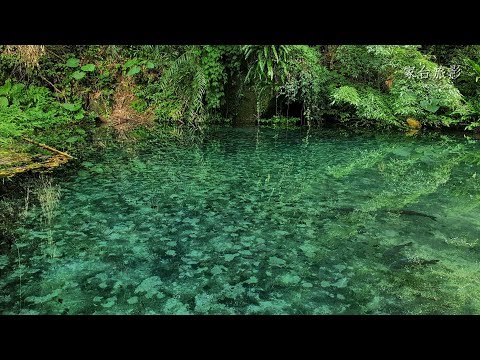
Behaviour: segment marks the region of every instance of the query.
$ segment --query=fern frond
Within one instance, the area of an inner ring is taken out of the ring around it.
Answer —
[[[192,50],[191,48],[177,58],[169,68],[163,75],[160,80],[159,85],[160,89],[163,90],[175,80],[175,76],[178,75],[181,68],[191,62],[192,62]]]
[[[204,107],[203,98],[205,94],[207,84],[207,80],[205,75],[202,70],[198,68],[194,76],[194,85],[195,83],[193,97],[191,103],[190,118],[194,123],[198,121],[202,122],[204,114]]]

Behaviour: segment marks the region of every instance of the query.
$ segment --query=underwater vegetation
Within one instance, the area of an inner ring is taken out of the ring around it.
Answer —
[[[0,313],[6,314],[480,314],[480,182],[480,145],[478,141],[458,136],[433,134],[410,137],[389,134],[355,133],[329,130],[250,128],[212,128],[198,141],[181,145],[151,137],[130,146],[106,147],[67,170],[33,179],[11,198],[21,204],[21,215],[0,240]],[[5,199],[0,202],[3,211],[8,205]]]

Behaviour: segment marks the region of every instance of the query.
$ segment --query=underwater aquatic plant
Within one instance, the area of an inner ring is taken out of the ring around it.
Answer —
[[[55,258],[56,254],[55,249],[55,244],[53,239],[52,222],[54,218],[60,197],[60,191],[59,187],[52,184],[52,179],[48,177],[42,175],[40,178],[39,187],[36,191],[36,194],[41,207],[43,217],[47,231],[47,244],[49,247],[50,256]]]

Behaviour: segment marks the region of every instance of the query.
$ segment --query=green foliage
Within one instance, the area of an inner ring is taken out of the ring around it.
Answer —
[[[0,95],[5,95],[9,93],[12,87],[11,80],[9,79],[6,80],[3,86],[0,86]]]
[[[294,103],[303,103],[303,115],[308,121],[315,120],[320,121],[324,116],[332,114],[331,101],[329,94],[329,89],[335,86],[338,82],[337,75],[329,70],[322,64],[319,52],[314,48],[307,46],[293,46],[288,62],[288,75],[286,81],[280,89],[279,95],[284,97],[287,104]]]
[[[79,103],[75,104],[65,103],[60,105],[68,111],[74,112],[81,109],[81,104]]]
[[[300,120],[300,119],[296,117],[274,116],[272,118],[268,119],[260,119],[259,122],[260,124],[265,125],[274,126],[272,127],[286,128],[299,124]]]
[[[348,113],[348,117],[346,119],[343,113],[340,120],[350,120],[351,118],[356,116],[360,120],[366,119],[379,121],[382,124],[389,124],[398,125],[395,118],[392,114],[390,110],[389,98],[384,94],[373,89],[364,89],[366,88],[357,89],[350,86],[343,86],[332,91],[332,97],[334,100],[332,103],[333,106],[336,102],[351,105],[356,111]]]
[[[76,72],[72,73],[71,77],[75,79],[76,80],[80,80],[86,76],[85,72],[81,71],[74,71]]]
[[[473,130],[480,129],[480,122],[473,122],[471,123],[467,126],[464,128],[467,130]]]
[[[94,72],[96,68],[94,64],[90,63],[84,65],[80,67],[80,70],[75,70],[71,75],[72,78],[78,81],[84,78],[85,78],[86,74],[89,73]],[[67,67],[74,68],[78,68],[80,65],[80,59],[75,58],[71,58],[69,59],[68,59],[65,65]]]
[[[247,82],[256,80],[262,82],[269,81],[271,82],[275,80],[284,81],[288,73],[287,64],[287,58],[293,47],[289,45],[269,45],[265,46],[255,45],[247,45],[242,47],[246,61],[250,64],[246,79]]]
[[[9,103],[8,99],[5,96],[1,96],[0,99],[0,107],[7,107]]]
[[[338,47],[333,68],[344,77],[344,82],[348,84],[332,91],[332,97],[335,103],[353,105],[354,112],[348,111],[348,115],[353,119],[379,122],[384,125],[403,126],[406,117],[413,116],[424,122],[435,126],[442,125],[446,126],[462,121],[470,113],[460,92],[455,87],[451,79],[444,77],[435,78],[432,74],[441,73],[438,65],[428,59],[419,51],[417,46],[385,46],[342,46]],[[409,66],[414,73],[422,71],[427,75],[423,78],[408,76],[406,70]],[[354,95],[353,88],[359,96]],[[385,85],[390,81],[390,86]]]
[[[171,114],[171,118],[182,123],[186,122],[197,125],[204,120],[204,106],[203,99],[205,92],[207,81],[200,63],[200,49],[195,46],[189,46],[183,54],[178,57],[165,72],[160,80],[159,86],[161,91],[166,93],[168,90],[171,95],[175,97],[175,104],[173,112]]]
[[[218,47],[212,46],[204,46],[201,50],[201,66],[207,83],[205,93],[206,110],[210,110],[217,109],[221,106],[224,95],[224,86],[226,79],[225,67],[222,61],[223,52]]]
[[[83,119],[85,115],[81,102],[71,103],[65,103],[59,102],[47,88],[32,85],[26,86],[20,83],[13,83],[8,79],[0,89],[3,95],[3,106],[0,106],[0,138],[2,138],[2,143],[6,143],[8,138],[13,138],[21,135],[36,136],[40,135],[46,131],[49,132],[61,125],[68,124]]]
[[[82,65],[81,70],[83,70],[85,72],[91,72],[95,71],[95,65],[93,64],[87,64],[83,66]]]
[[[208,113],[217,109],[221,106],[224,95],[224,85],[226,77],[225,67],[222,63],[222,51],[214,46],[188,46],[182,54],[175,59],[161,77],[159,87],[161,94],[156,95],[157,114],[165,114],[167,119],[190,124],[198,127],[206,120]]]
[[[480,109],[480,46],[416,46],[380,45],[372,46],[241,45],[201,46],[164,45],[128,46],[46,46],[46,53],[39,58],[39,66],[31,69],[22,68],[19,57],[0,52],[0,110],[9,120],[2,121],[2,134],[15,134],[42,129],[53,129],[57,119],[65,117],[64,124],[99,115],[107,116],[113,104],[118,82],[127,77],[136,98],[129,106],[138,112],[153,111],[158,122],[200,128],[210,123],[228,123],[237,115],[265,124],[280,126],[291,123],[283,119],[299,116],[301,124],[343,121],[353,126],[405,127],[406,118],[413,117],[425,125],[433,127],[450,126],[472,130],[478,128]],[[407,67],[430,74],[445,72],[454,64],[462,65],[458,78],[408,77],[405,71]],[[92,95],[106,108],[96,115],[98,105],[90,103]],[[27,126],[23,118],[28,111],[32,124]]]
[[[130,68],[126,74],[128,76],[132,76],[140,72],[141,71],[141,67],[136,65]]]
[[[76,58],[70,58],[65,62],[65,67],[72,68],[76,68],[76,69],[70,76],[77,81],[82,79],[86,77],[86,73],[94,72],[96,68],[94,64],[90,63],[84,65],[80,67],[80,71],[78,68],[80,65],[80,59]]]
[[[129,60],[124,64],[122,69],[127,76],[133,76],[139,73],[143,70],[148,69],[154,69],[156,65],[152,61],[145,59],[134,58]]]
[[[354,87],[348,86],[343,86],[339,88],[334,90],[332,94],[333,100],[334,98],[334,104],[336,101],[341,102],[345,102],[354,106],[358,106],[360,103],[360,97],[358,92]]]
[[[76,58],[69,58],[66,63],[66,66],[74,68],[78,67],[80,63],[80,60]]]

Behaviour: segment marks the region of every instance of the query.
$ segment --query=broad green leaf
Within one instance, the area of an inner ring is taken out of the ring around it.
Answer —
[[[136,59],[132,59],[128,61],[124,64],[123,69],[125,70],[130,67],[138,63],[138,59],[134,58]]]
[[[66,66],[74,68],[79,66],[80,60],[76,58],[71,58],[67,60],[66,65]]]
[[[7,80],[6,80],[4,85],[0,87],[0,95],[8,94],[9,93],[12,86],[11,84],[11,80],[9,79]]]
[[[133,66],[127,73],[126,75],[128,76],[132,76],[140,72],[141,70],[142,69],[138,66]]]
[[[81,105],[77,103],[78,104],[64,103],[62,104],[61,104],[63,108],[67,109],[66,110],[74,112],[75,111],[79,110],[81,107]]]
[[[0,98],[0,107],[7,107],[9,104],[8,99],[6,97],[2,96]]]
[[[79,140],[79,138],[74,136],[72,137],[70,137],[65,140],[68,143],[74,143]]]
[[[94,172],[99,173],[104,173],[104,169],[100,166],[99,167],[98,165],[93,167],[90,169]]]
[[[155,68],[155,64],[151,61],[147,61],[146,66],[146,68],[151,69]]]
[[[260,59],[260,57],[258,63],[260,68],[260,72],[264,72],[264,68],[265,64],[264,65],[263,59]]]
[[[467,62],[471,65],[472,69],[478,73],[480,73],[480,64],[478,64],[472,60],[467,58]]]
[[[432,113],[435,113],[439,108],[439,106],[435,103],[430,102],[425,100],[421,100],[423,101],[420,101],[420,106],[424,109]]]
[[[95,65],[93,64],[87,64],[83,66],[82,65],[81,70],[82,70],[86,72],[91,72],[95,71]]]
[[[270,79],[273,79],[273,74],[274,76],[272,64],[270,60],[268,60],[267,63],[268,73],[268,77],[269,75]]]
[[[251,75],[254,70],[253,69],[255,68],[251,67],[248,71],[246,76],[246,80],[249,81],[251,79]]]
[[[74,79],[79,80],[85,77],[85,72],[81,71],[76,71],[71,75]]]
[[[13,85],[10,92],[12,95],[16,95],[22,92],[22,91],[25,87],[25,85],[21,83],[18,83]]]
[[[272,45],[272,50],[276,59],[276,63],[277,61],[278,63],[279,59],[276,49],[274,45]]]
[[[94,166],[94,164],[88,161],[84,161],[86,162],[82,162],[81,165],[86,168],[90,168]]]

